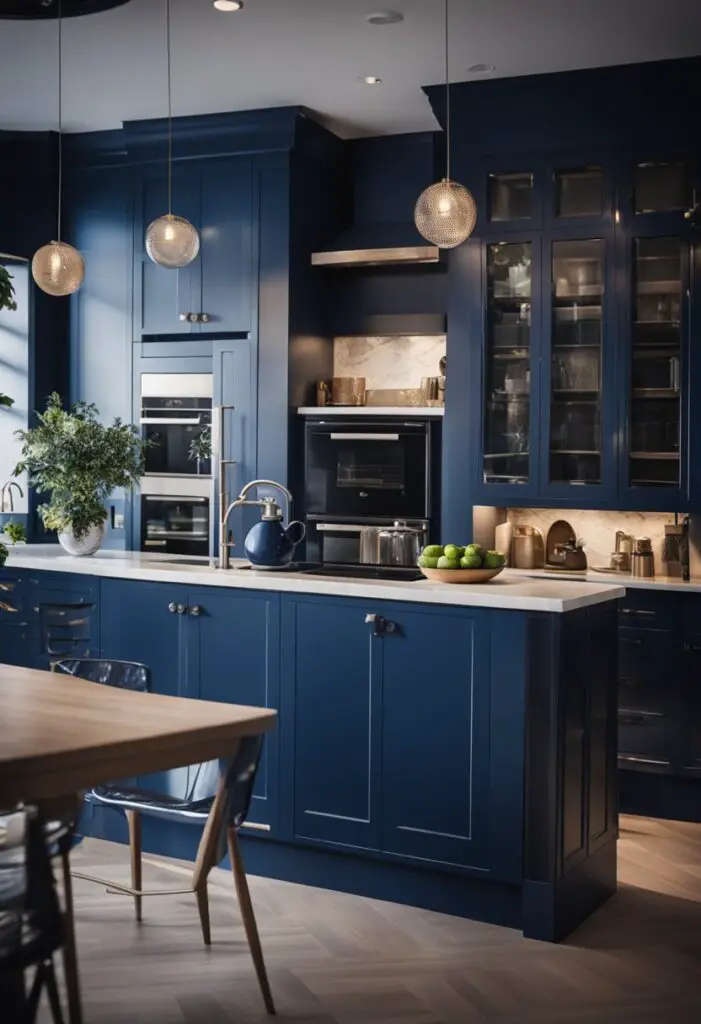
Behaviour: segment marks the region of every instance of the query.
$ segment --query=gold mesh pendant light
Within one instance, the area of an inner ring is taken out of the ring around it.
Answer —
[[[47,294],[57,297],[68,295],[78,290],[83,282],[85,271],[84,259],[77,249],[66,243],[58,241],[52,241],[35,252],[32,262],[32,276],[37,285]]]
[[[145,248],[150,259],[157,264],[169,269],[176,269],[184,267],[191,263],[199,253],[200,239],[196,228],[185,218],[172,214],[172,126],[170,0],[166,0],[167,73],[168,91],[168,213],[156,219],[148,226],[145,237]]]
[[[415,224],[421,235],[439,248],[454,248],[463,243],[471,234],[475,226],[477,215],[476,203],[470,191],[462,185],[450,179],[451,134],[449,54],[449,0],[445,0],[445,61],[446,83],[446,177],[429,187],[419,196],[415,208]]]
[[[58,0],[57,14],[58,28],[58,189],[57,240],[51,242],[37,250],[32,260],[32,277],[39,288],[51,296],[58,297],[70,295],[80,288],[84,280],[85,268],[84,260],[79,251],[69,244],[61,241],[62,171],[62,0]]]

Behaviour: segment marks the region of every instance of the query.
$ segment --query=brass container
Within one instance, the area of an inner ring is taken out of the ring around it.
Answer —
[[[543,537],[541,532],[537,527],[525,526],[514,526],[511,544],[511,555],[510,564],[513,568],[528,569],[543,568],[545,558]]]
[[[366,378],[362,377],[334,377],[332,381],[331,392],[333,405],[358,406],[364,406],[366,399]]]

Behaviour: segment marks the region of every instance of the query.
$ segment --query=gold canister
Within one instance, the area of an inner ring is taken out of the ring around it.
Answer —
[[[319,408],[325,406],[329,403],[330,389],[328,382],[324,380],[318,380],[316,383],[316,404]]]
[[[364,406],[366,399],[366,378],[362,377],[334,377],[332,381],[331,393],[332,395],[332,403],[335,405],[358,406]]]

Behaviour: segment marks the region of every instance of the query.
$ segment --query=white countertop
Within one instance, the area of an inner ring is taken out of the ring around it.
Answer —
[[[323,595],[444,605],[459,607],[479,607],[509,610],[561,613],[621,598],[625,595],[625,589],[616,585],[546,578],[534,579],[521,572],[507,570],[490,583],[479,585],[450,585],[423,580],[415,582],[327,578],[292,572],[264,572],[241,568],[249,564],[242,560],[233,560],[234,569],[219,571],[196,559],[186,564],[172,564],[172,556],[134,552],[101,551],[91,557],[71,557],[57,545],[18,545],[11,550],[5,569],[19,568],[151,581]]]
[[[400,416],[443,417],[445,409],[443,406],[431,407],[407,406],[323,406],[319,407],[299,407],[297,411],[299,415],[310,416],[344,416],[348,415],[355,416]]]
[[[633,577],[628,574],[618,574],[598,572],[590,569],[582,572],[559,572],[555,570],[543,569],[509,570],[513,575],[531,579],[571,579],[575,581],[583,581],[595,583],[607,583],[628,589],[646,589],[675,592],[701,593],[701,578],[696,578],[685,582],[680,577],[658,576],[650,578]]]

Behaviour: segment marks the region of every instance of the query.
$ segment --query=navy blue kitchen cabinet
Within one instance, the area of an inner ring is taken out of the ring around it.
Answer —
[[[370,641],[380,653],[382,696],[382,737],[381,784],[382,828],[381,847],[385,852],[480,869],[490,869],[490,809],[490,720],[489,629],[485,617],[466,611],[393,605],[381,609],[394,628]],[[514,854],[519,850],[516,834]]]
[[[135,179],[135,213],[133,225],[134,263],[133,315],[134,340],[140,340],[143,335],[173,335],[190,334],[197,328],[186,319],[181,319],[181,315],[194,310],[197,295],[196,276],[199,268],[192,264],[177,270],[162,267],[150,259],[145,250],[145,233],[150,223],[168,212],[168,185],[166,168],[162,166],[157,169],[150,168]],[[198,221],[200,182],[195,173],[187,173],[179,169],[173,175],[172,211],[196,225]]]
[[[166,269],[152,262],[145,251],[144,238],[149,224],[168,210],[167,176],[165,168],[151,169],[136,177],[136,212],[134,236],[135,269],[134,290],[134,339],[139,340],[144,336],[200,335],[215,332],[247,333],[252,329],[254,278],[254,255],[257,243],[257,222],[254,215],[252,162],[245,158],[195,161],[176,169],[173,181],[173,213],[187,218],[200,232],[200,253],[188,267],[177,270]]]
[[[46,572],[29,572],[27,593],[29,617],[30,654],[29,661],[31,667],[47,670],[57,661],[66,658],[95,657],[99,655],[100,641],[99,600],[99,581],[87,575]]]
[[[188,591],[187,634],[187,673],[197,697],[206,700],[274,708],[279,708],[279,599],[277,594],[199,588]],[[278,738],[276,730],[265,738],[248,817],[244,825],[246,832],[275,835],[277,831],[278,796]]]
[[[515,877],[520,867],[521,833],[519,812],[504,821],[496,810],[503,796],[490,765],[490,751],[501,747],[490,677],[490,625],[479,613],[379,602],[299,597],[283,601],[283,691],[288,702],[283,709],[283,767],[286,825],[295,839],[379,852],[389,857],[453,865],[482,872],[497,868],[497,877]],[[508,741],[522,755],[523,735],[509,732]]]
[[[472,433],[481,439],[472,457],[474,502],[495,505],[524,504],[682,511],[699,502],[691,471],[697,433],[689,398],[699,372],[690,359],[689,342],[701,298],[693,257],[698,232],[687,215],[693,210],[696,169],[691,158],[622,156],[594,151],[555,156],[493,160],[480,166],[481,224],[472,257],[462,255],[454,264],[457,276],[477,275],[477,283],[453,290],[455,318],[469,320],[472,336],[480,339],[478,372],[470,365],[473,404]]]
[[[151,692],[166,695],[274,707],[278,707],[278,604],[276,595],[260,595],[137,581],[103,580],[101,606],[102,656],[108,659],[131,660],[146,664],[151,670]],[[266,739],[261,769],[257,779],[250,821],[263,833],[274,828],[277,803],[277,757],[276,738]],[[193,770],[185,768],[155,774],[139,780],[141,785],[173,793],[183,793]]]
[[[301,598],[283,601],[282,667],[284,692],[291,703],[285,706],[285,752],[283,760],[285,831],[291,837],[372,850],[380,849],[381,829],[379,798],[381,743],[381,675],[377,649],[364,616],[371,611],[369,603]]]
[[[0,568],[0,662],[8,664],[28,667],[29,661],[28,643],[29,629],[29,614],[26,572],[9,568]]]

